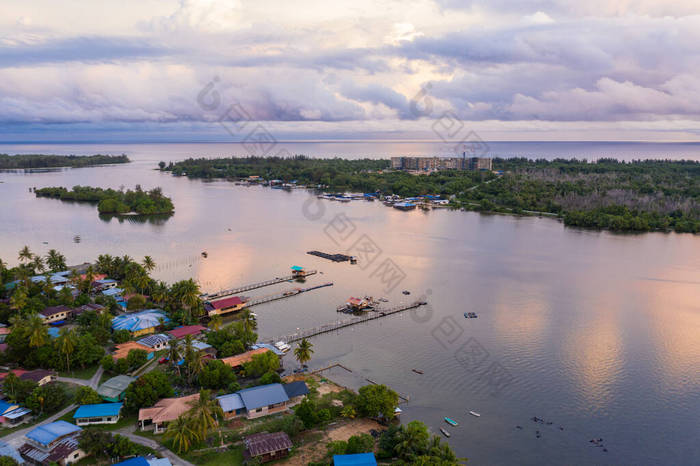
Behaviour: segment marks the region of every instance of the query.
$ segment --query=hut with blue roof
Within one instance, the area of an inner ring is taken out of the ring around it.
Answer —
[[[77,425],[82,426],[96,424],[116,424],[120,418],[120,413],[123,403],[100,403],[96,404],[81,405],[76,411],[73,417]]]

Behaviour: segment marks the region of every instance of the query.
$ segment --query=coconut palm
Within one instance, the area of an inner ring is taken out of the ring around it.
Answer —
[[[46,269],[43,258],[37,255],[32,257],[32,259],[29,265],[33,268],[35,273],[43,273]]]
[[[202,352],[195,349],[191,354],[187,362],[189,377],[191,383],[194,377],[200,374],[204,368],[207,362]]]
[[[58,272],[66,269],[66,259],[64,255],[60,253],[55,249],[50,249],[47,254],[45,259],[49,269],[52,272]]]
[[[257,322],[249,309],[244,309],[241,314],[241,320],[243,327],[244,332],[243,339],[244,346],[248,346],[254,342],[254,337],[253,333],[257,328]]]
[[[110,275],[114,275],[112,273],[113,269],[114,259],[111,255],[107,254],[103,255],[99,255],[96,262],[96,265],[98,272],[103,273]]]
[[[29,262],[31,261],[33,257],[33,253],[30,251],[29,247],[25,245],[19,252],[18,257],[19,261],[22,262]]]
[[[35,314],[30,317],[27,324],[29,332],[29,347],[38,347],[43,346],[47,342],[49,337],[47,329],[44,323],[42,318]]]
[[[153,271],[156,267],[156,265],[154,261],[151,256],[147,255],[146,255],[143,260],[142,265],[144,269],[148,272],[149,272]]]
[[[314,346],[305,338],[303,338],[295,349],[294,352],[295,357],[302,366],[311,359],[311,356],[314,352],[312,348]]]
[[[165,302],[168,298],[169,290],[166,283],[162,281],[161,281],[154,284],[153,288],[152,286],[151,296],[155,303],[161,304]]]
[[[201,390],[199,398],[190,402],[191,409],[189,412],[190,418],[192,419],[194,428],[201,439],[206,439],[210,431],[216,429],[219,424],[219,419],[223,418],[223,412],[219,404],[216,400],[211,398],[209,390]]]
[[[76,333],[72,330],[66,328],[62,328],[60,332],[59,336],[57,340],[59,351],[62,354],[66,357],[66,367],[69,372],[70,370],[70,358],[75,350],[78,340]]]
[[[211,319],[209,323],[209,327],[215,331],[219,331],[223,324],[223,320],[221,316],[219,315],[214,315]]]
[[[191,320],[193,313],[192,311],[201,307],[201,301],[199,297],[201,293],[198,284],[191,279],[176,282],[172,287],[173,298],[182,306],[186,313],[187,321]]]
[[[28,295],[26,286],[23,284],[19,284],[15,289],[10,299],[10,308],[21,311],[27,304],[28,300]]]
[[[200,437],[197,432],[193,427],[193,423],[191,419],[184,415],[180,415],[175,421],[170,422],[163,437],[167,440],[171,441],[178,453],[183,453],[188,451],[194,443],[198,441]]]

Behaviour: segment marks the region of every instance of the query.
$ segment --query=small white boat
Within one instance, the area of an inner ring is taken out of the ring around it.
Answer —
[[[450,438],[450,433],[446,430],[444,428],[440,428],[441,433],[446,437]]]
[[[480,417],[481,416],[480,414],[473,411],[469,411],[469,415],[470,414],[476,417]]]
[[[286,353],[287,352],[291,349],[291,346],[288,344],[282,341],[281,341],[274,343],[275,348],[276,348],[281,351]]]

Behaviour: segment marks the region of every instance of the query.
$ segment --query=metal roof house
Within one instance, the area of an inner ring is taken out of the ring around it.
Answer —
[[[172,464],[168,458],[157,458],[151,455],[146,457],[140,456],[128,459],[122,462],[116,463],[112,466],[172,466]]]
[[[297,404],[301,402],[305,396],[309,394],[309,389],[307,385],[304,381],[297,381],[282,385],[284,389],[290,401],[289,400],[288,406],[292,406]]]
[[[207,329],[206,327],[199,325],[191,325],[187,326],[181,326],[168,331],[167,333],[175,339],[179,339],[183,338],[188,335],[192,335],[193,336],[198,335]]]
[[[376,459],[373,453],[361,453],[359,454],[337,455],[333,455],[333,462],[334,466],[376,466],[377,464]]]
[[[10,403],[0,399],[0,423],[4,424],[6,423],[11,426],[16,425],[27,419],[28,416],[32,411],[14,403]]]
[[[117,423],[120,417],[120,413],[123,403],[103,403],[99,404],[81,405],[76,411],[73,417],[77,425],[82,426],[96,424],[113,424]]]
[[[241,390],[235,393],[216,397],[227,419],[239,416],[245,414],[247,418],[251,419],[281,412],[287,410],[290,405],[290,398],[282,384],[276,383]],[[295,387],[299,392],[302,387]],[[305,391],[308,393],[308,386]]]
[[[72,316],[72,309],[64,305],[54,306],[45,308],[39,312],[40,317],[42,318],[44,323],[50,323],[55,322],[66,319]]]
[[[63,466],[76,463],[87,455],[79,447],[79,436],[81,428],[64,421],[58,421],[35,428],[26,435],[28,441],[18,449],[21,457],[33,464],[45,465],[56,464]]]
[[[165,349],[168,347],[171,336],[161,333],[157,334],[150,335],[138,340],[137,342],[142,345],[147,346],[157,351],[160,350]]]
[[[161,322],[168,322],[170,319],[166,316],[164,312],[158,309],[150,309],[131,314],[120,315],[112,319],[112,329],[115,331],[125,329],[131,332],[133,336],[137,336],[154,333],[156,328],[160,326]]]
[[[136,378],[124,375],[120,375],[109,379],[99,386],[97,390],[98,394],[106,401],[111,402],[118,402],[124,400],[124,392],[132,382],[136,380]]]
[[[244,459],[254,459],[262,463],[278,460],[287,457],[293,446],[293,445],[286,432],[278,432],[272,433],[263,432],[246,436],[245,443],[246,448],[244,454]]]
[[[247,302],[247,298],[243,298],[238,296],[233,296],[227,298],[205,302],[204,307],[209,316],[224,314],[232,312],[236,312],[244,308]]]
[[[156,434],[163,433],[166,429],[168,423],[174,421],[181,415],[187,412],[192,408],[191,403],[199,400],[199,393],[179,398],[165,398],[158,401],[153,407],[139,409],[138,423],[141,430],[152,430]]]

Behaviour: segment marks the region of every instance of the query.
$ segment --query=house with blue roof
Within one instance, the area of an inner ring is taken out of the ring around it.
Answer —
[[[128,459],[124,461],[115,464],[112,466],[172,466],[172,464],[168,458],[157,458],[151,455],[147,457],[140,456]]]
[[[83,430],[79,426],[61,420],[36,427],[26,434],[26,438],[32,443],[35,444],[41,448],[50,448],[65,438]]]
[[[125,329],[129,331],[135,337],[152,333],[155,333],[156,329],[160,327],[162,323],[171,321],[162,310],[156,309],[147,309],[139,312],[117,316],[112,321],[112,329],[115,331]]]
[[[26,464],[24,460],[19,454],[16,448],[15,448],[6,442],[0,440],[0,457],[6,456],[11,458],[17,462],[17,464],[21,465]]]
[[[376,466],[377,464],[376,459],[373,453],[358,453],[360,454],[336,455],[333,456],[333,462],[334,466]]]
[[[19,424],[27,419],[32,411],[17,404],[8,402],[4,400],[0,400],[0,421],[3,425],[12,426]]]
[[[101,403],[97,404],[81,405],[76,411],[73,417],[78,426],[82,426],[96,424],[116,424],[120,418],[120,413],[123,403]]]
[[[236,417],[245,415],[248,419],[252,419],[268,415],[286,411],[289,407],[299,402],[304,395],[308,393],[308,388],[304,382],[299,382],[304,385],[293,385],[290,392],[287,391],[287,385],[283,385],[279,383],[265,385],[244,389],[234,393],[217,397],[217,399],[224,413],[226,419],[230,419]]]

